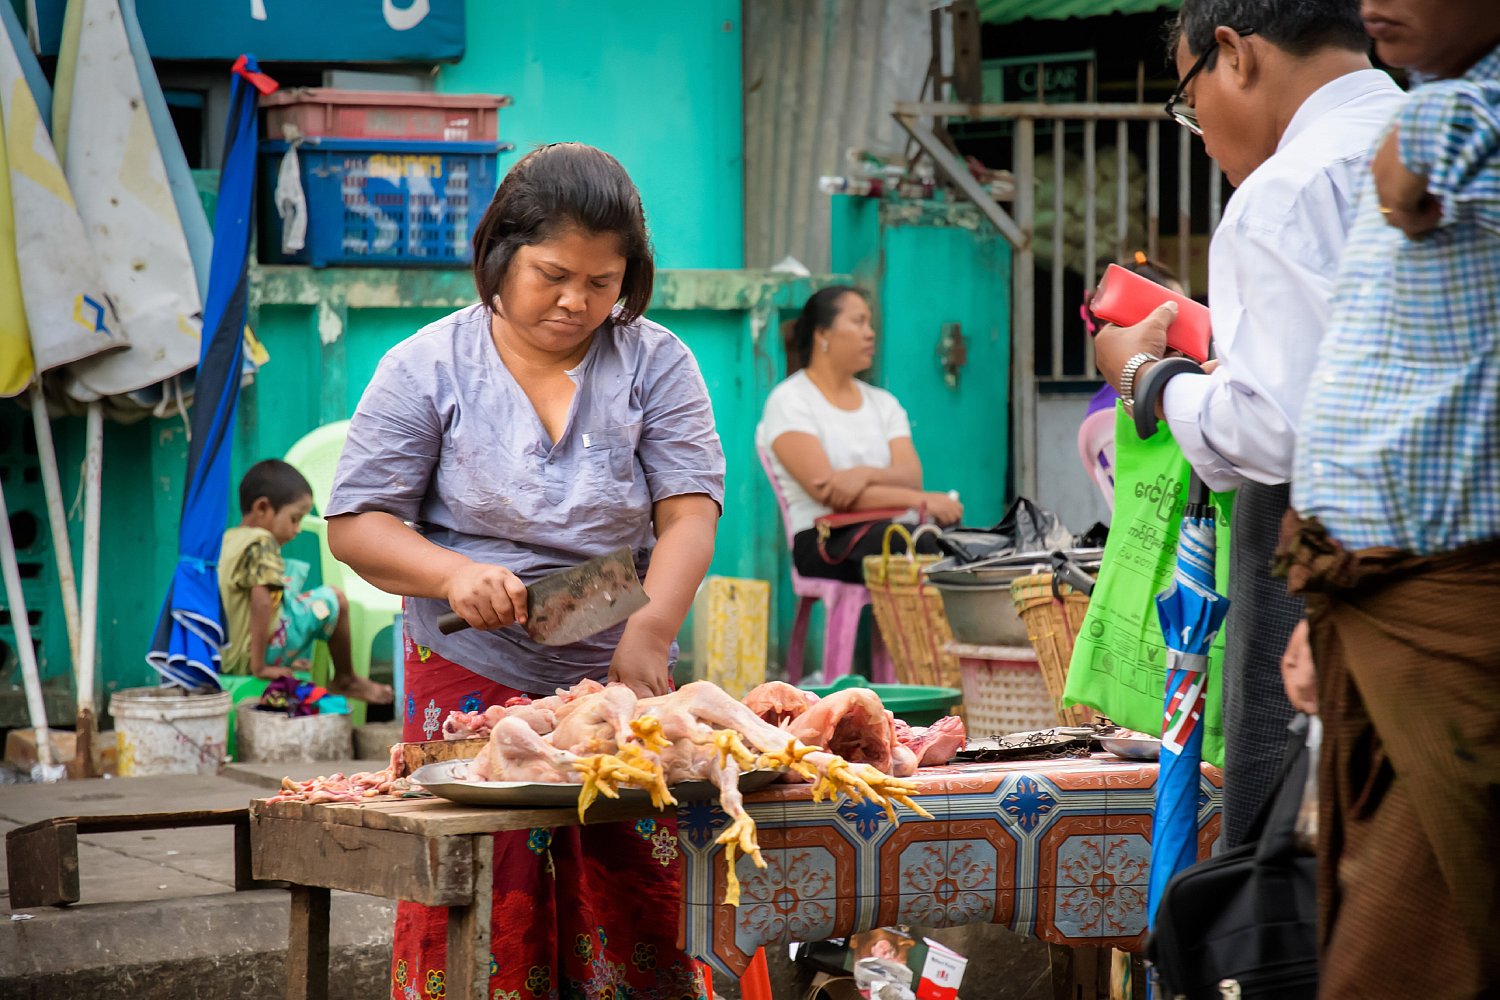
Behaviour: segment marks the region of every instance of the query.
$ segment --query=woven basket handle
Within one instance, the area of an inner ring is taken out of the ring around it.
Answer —
[[[891,545],[893,537],[900,535],[906,547],[908,558],[911,558],[914,551],[914,540],[912,535],[905,526],[898,522],[893,522],[886,528],[882,542],[882,570],[888,578],[889,572],[889,564],[892,558]]]

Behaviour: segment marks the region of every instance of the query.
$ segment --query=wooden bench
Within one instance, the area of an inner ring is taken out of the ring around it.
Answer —
[[[252,878],[249,812],[244,808],[157,813],[55,817],[9,831],[6,836],[8,879],[11,907],[18,909],[46,906],[66,906],[80,900],[78,836],[102,833],[229,825],[234,827],[234,888],[240,890],[263,887]]]

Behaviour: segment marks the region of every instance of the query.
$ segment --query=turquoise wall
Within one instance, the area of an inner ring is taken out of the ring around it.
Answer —
[[[1010,500],[1009,475],[1011,252],[1004,238],[969,206],[941,202],[897,202],[837,195],[832,200],[832,258],[835,269],[853,275],[859,285],[875,291],[875,320],[879,337],[872,381],[890,390],[907,410],[928,490],[958,490],[965,507],[964,524],[987,527],[998,522]],[[947,380],[940,345],[946,327],[957,327],[964,339],[966,358],[953,385]]]
[[[510,94],[516,103],[500,112],[500,136],[517,144],[510,160],[541,143],[577,140],[598,146],[618,157],[640,188],[661,267],[734,268],[743,264],[743,166],[740,2],[736,0],[655,0],[649,3],[621,3],[616,0],[551,0],[545,3],[496,3],[492,0],[468,0],[468,52],[460,63],[439,69],[436,85],[443,92],[484,92]]]
[[[235,476],[259,458],[281,455],[309,428],[350,416],[369,377],[385,351],[425,323],[472,301],[472,287],[467,272],[265,267],[252,272],[253,323],[273,360],[243,394],[236,449]],[[709,390],[728,465],[725,502],[712,573],[776,581],[778,609],[773,626],[773,648],[791,627],[791,597],[781,582],[788,579],[789,565],[775,501],[758,463],[752,438],[765,398],[786,368],[779,327],[794,316],[818,282],[762,272],[703,270],[660,271],[648,315],[683,338],[697,358]]]
[[[501,158],[502,171],[535,144],[573,139],[598,145],[619,157],[641,189],[661,268],[736,268],[742,263],[742,148],[739,4],[733,0],[669,0],[645,5],[586,0],[501,5],[489,0],[468,0],[468,48],[463,62],[438,70],[439,90],[509,93],[516,103],[502,112],[499,131],[519,149]],[[288,269],[293,274],[260,300],[254,325],[273,358],[243,397],[233,475],[261,457],[280,455],[308,429],[349,414],[384,351],[423,325],[474,298],[466,271],[324,272]],[[105,705],[109,690],[155,682],[144,657],[173,565],[187,445],[181,419],[106,425],[100,592],[100,677]],[[725,282],[690,280],[672,305],[660,294],[651,314],[684,336],[703,361],[727,442],[747,441],[774,362],[766,359],[752,378],[751,304],[775,310],[762,281],[747,293],[743,276],[730,272]],[[21,557],[35,572],[25,586],[39,616],[36,630],[56,721],[70,720],[67,645],[46,530]],[[748,467],[739,454],[729,481],[733,498],[718,561],[721,571],[772,579],[774,549],[754,539],[774,536],[774,505],[767,528],[751,529],[771,498],[753,499],[756,483],[737,470]],[[45,521],[26,412],[0,404],[0,472],[13,509]],[[65,496],[75,497],[82,455],[82,420],[55,420]],[[0,648],[0,729],[24,719],[16,659]],[[0,609],[0,642],[15,646],[5,609]],[[80,521],[70,519],[76,561],[81,548]],[[322,292],[293,291],[297,274]],[[296,541],[291,554],[308,559],[305,540]]]

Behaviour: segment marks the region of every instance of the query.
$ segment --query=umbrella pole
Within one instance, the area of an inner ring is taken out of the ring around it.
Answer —
[[[71,545],[64,508],[55,448],[41,384],[35,384],[30,391],[30,400],[43,484],[71,655],[74,665],[75,681],[79,670],[80,613],[77,579],[72,558]]]
[[[91,711],[86,711],[83,696],[86,689],[81,675],[80,642],[80,612],[78,591],[50,421],[41,385],[37,382],[30,391],[31,409],[62,601],[78,700],[75,753],[68,765],[68,776],[75,778],[94,777],[93,754],[93,737],[96,724]]]
[[[92,771],[92,744],[97,725],[94,699],[98,612],[98,586],[101,503],[103,431],[102,402],[94,401],[87,406],[86,423],[85,489],[80,638],[77,678],[78,690],[77,728],[82,765]]]
[[[6,595],[19,657],[30,718],[35,734],[38,762],[32,773],[35,780],[52,781],[62,776],[53,761],[50,735],[36,657],[14,543],[9,526],[9,518],[2,487],[0,487],[0,569],[3,573]]]

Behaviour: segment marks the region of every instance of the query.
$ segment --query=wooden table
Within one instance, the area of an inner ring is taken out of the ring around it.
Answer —
[[[258,800],[250,804],[251,864],[256,879],[291,882],[287,993],[288,1000],[325,1000],[328,994],[330,890],[335,889],[449,908],[446,996],[451,1000],[488,998],[493,850],[486,835],[509,831],[578,825],[577,809],[523,809],[469,808],[432,798],[378,798],[358,804],[320,804]],[[632,806],[604,800],[589,810],[589,823],[637,819],[650,815],[650,805]]]
[[[1092,758],[926,768],[917,777],[930,821],[903,809],[896,827],[873,805],[812,803],[808,785],[784,785],[746,797],[768,866],[760,871],[741,858],[742,903],[738,909],[725,906],[722,850],[713,840],[727,820],[713,803],[688,803],[678,809],[678,848],[684,858],[683,941],[688,954],[733,977],[742,974],[758,947],[793,940],[820,940],[898,922],[930,927],[989,922],[1076,952],[1086,963],[1109,948],[1138,949],[1145,937],[1145,890],[1156,767],[1097,755]],[[260,801],[250,804],[253,876],[292,883],[287,996],[298,1000],[327,996],[329,890],[337,889],[449,908],[447,1000],[488,999],[493,854],[486,834],[576,825],[576,809],[465,808],[440,799],[384,799],[343,806]],[[1219,774],[1206,766],[1201,779],[1200,854],[1207,855],[1220,830]],[[601,799],[588,813],[589,823],[650,819],[651,809]],[[1077,969],[1069,977],[1095,978]]]

